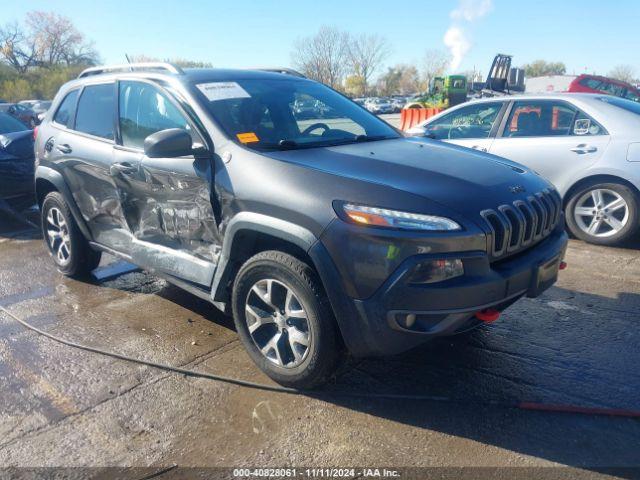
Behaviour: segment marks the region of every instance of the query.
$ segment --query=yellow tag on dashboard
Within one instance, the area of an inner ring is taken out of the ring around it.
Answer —
[[[245,144],[248,143],[258,142],[259,140],[256,134],[252,132],[248,132],[246,133],[239,133],[238,132],[237,137],[240,142]]]

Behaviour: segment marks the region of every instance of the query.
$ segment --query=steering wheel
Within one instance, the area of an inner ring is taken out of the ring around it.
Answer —
[[[309,126],[302,132],[300,133],[303,135],[307,135],[311,132],[319,128],[321,128],[325,131],[331,130],[330,129],[330,128],[327,124],[319,122],[320,123],[315,123]]]
[[[451,139],[464,138],[465,135],[469,128],[469,127],[465,125],[465,126],[460,125],[454,127],[449,130],[449,133],[448,138]]]

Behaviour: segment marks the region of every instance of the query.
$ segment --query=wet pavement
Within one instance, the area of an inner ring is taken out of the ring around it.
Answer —
[[[313,397],[264,392],[207,380],[187,377],[70,348],[32,333],[0,313],[0,466],[291,466],[476,466],[541,467],[562,465],[574,467],[577,476],[597,476],[603,467],[640,467],[640,419],[527,411],[490,404],[523,401],[640,410],[640,329],[640,241],[620,249],[596,247],[572,240],[567,257],[569,265],[555,286],[537,299],[523,299],[510,308],[497,323],[456,337],[438,340],[403,355],[383,359],[349,360],[322,394]],[[234,333],[232,320],[201,300],[149,274],[136,270],[120,273],[110,257],[104,257],[99,279],[82,283],[57,274],[36,229],[37,213],[20,207],[32,224],[0,212],[0,305],[42,329],[68,339],[144,359],[271,384],[250,361]],[[442,402],[344,397],[345,392],[444,396],[454,401]]]

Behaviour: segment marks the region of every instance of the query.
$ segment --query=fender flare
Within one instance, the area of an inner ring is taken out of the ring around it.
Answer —
[[[307,252],[317,240],[316,236],[306,228],[281,219],[253,212],[240,212],[234,216],[225,229],[223,244],[211,287],[211,297],[214,302],[224,301],[224,288],[228,281],[232,265],[231,253],[236,235],[240,232],[246,230],[262,233],[292,243]]]
[[[328,298],[343,339],[348,349],[353,353],[362,355],[369,351],[366,342],[362,340],[362,334],[359,323],[355,320],[361,317],[355,305],[344,292],[341,287],[342,281],[335,265],[327,250],[313,233],[304,227],[273,217],[251,212],[240,212],[230,222],[226,230],[222,249],[212,283],[211,294],[211,302],[222,310],[225,311],[225,287],[230,280],[233,265],[231,254],[235,236],[240,232],[248,230],[266,234],[293,244],[297,246],[307,253],[317,272]]]
[[[58,192],[62,194],[67,203],[76,223],[83,234],[88,241],[92,241],[93,239],[90,231],[73,197],[69,188],[60,172],[50,167],[38,165],[35,172],[36,193],[39,199],[39,193],[37,188],[38,180],[44,180],[52,184]]]

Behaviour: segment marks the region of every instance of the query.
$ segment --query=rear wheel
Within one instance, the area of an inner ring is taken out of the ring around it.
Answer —
[[[65,275],[73,277],[84,277],[97,267],[101,258],[101,253],[93,250],[90,246],[77,225],[63,196],[58,192],[51,192],[45,198],[42,205],[42,227],[44,239],[50,253],[59,271]]]
[[[637,232],[639,224],[638,211],[638,200],[634,191],[625,185],[618,183],[606,183],[594,182],[584,186],[576,191],[569,199],[565,212],[567,225],[573,235],[578,238],[590,243],[605,245],[613,245],[624,241]]]
[[[232,304],[235,324],[239,335],[252,360],[271,378],[283,385],[301,389],[309,389],[326,381],[336,368],[341,351],[336,325],[326,297],[315,272],[306,264],[292,256],[278,251],[267,251],[255,255],[242,266],[234,283]]]

